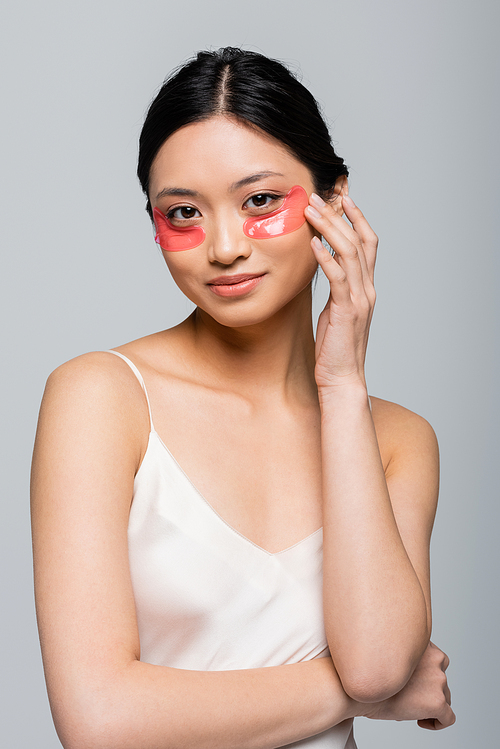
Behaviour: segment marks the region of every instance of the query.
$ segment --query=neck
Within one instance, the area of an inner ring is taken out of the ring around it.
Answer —
[[[222,325],[198,307],[186,321],[198,362],[202,359],[204,376],[211,375],[216,383],[231,387],[234,382],[235,389],[254,400],[269,396],[285,399],[317,399],[317,390],[314,375],[315,357],[311,307],[311,287],[309,286],[287,305],[271,318],[255,325],[236,328],[230,328]]]

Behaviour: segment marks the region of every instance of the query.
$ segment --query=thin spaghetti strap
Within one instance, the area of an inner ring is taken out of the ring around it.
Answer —
[[[112,350],[108,350],[105,352],[113,354],[119,357],[125,361],[134,373],[142,388],[146,398],[148,409],[150,422],[150,426],[151,432],[155,432],[152,416],[151,408],[148,393],[145,384],[144,380],[140,372],[134,363],[124,355],[118,351]]]

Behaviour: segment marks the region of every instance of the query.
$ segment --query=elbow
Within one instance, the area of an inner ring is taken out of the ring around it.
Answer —
[[[70,705],[65,705],[63,709],[52,710],[55,728],[63,748],[68,749],[125,749],[130,746],[129,740],[131,736],[127,736],[127,721],[119,718],[118,711],[113,709],[109,704],[105,710],[106,700],[100,700],[96,694],[92,705],[88,699],[83,702],[76,701]]]
[[[64,749],[114,749],[123,748],[129,745],[127,740],[123,741],[123,726],[118,730],[114,729],[109,720],[105,723],[92,722],[88,719],[75,721],[71,726],[67,725],[61,726],[56,725],[56,730],[59,738]]]
[[[411,673],[372,673],[351,673],[344,678],[340,677],[342,682],[343,688],[347,695],[357,702],[365,704],[380,702],[391,697],[403,689],[410,677]]]
[[[117,744],[113,739],[113,732],[108,723],[107,730],[104,730],[104,726],[87,714],[85,715],[74,716],[70,719],[53,719],[59,739],[64,749],[116,749]]]
[[[403,689],[411,677],[422,655],[413,653],[405,656],[392,654],[387,656],[383,661],[366,659],[361,663],[347,665],[343,670],[339,670],[339,676],[346,694],[357,702],[364,703],[373,703],[380,702],[391,697]]]
[[[349,650],[345,649],[342,658],[334,657],[335,665],[344,690],[349,697],[360,703],[373,703],[385,700],[400,692],[408,683],[428,644],[429,638],[425,627],[421,632],[409,641],[402,640],[382,643],[380,638],[369,638],[369,642],[360,638],[356,644],[351,643]]]

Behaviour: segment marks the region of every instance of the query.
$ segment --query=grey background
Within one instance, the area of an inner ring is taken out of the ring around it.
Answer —
[[[442,449],[442,495],[432,546],[435,641],[451,655],[449,674],[458,721],[455,727],[434,735],[413,725],[358,720],[357,737],[360,749],[495,746],[496,733],[498,646],[498,499],[497,485],[498,360],[498,239],[499,107],[498,4],[481,0],[271,2],[60,1],[3,2],[0,45],[3,75],[1,128],[2,216],[3,423],[5,427],[1,536],[2,604],[2,747],[50,749],[60,746],[51,723],[37,641],[32,593],[27,477],[37,412],[46,376],[60,363],[87,350],[105,349],[179,322],[192,308],[175,289],[156,250],[135,176],[136,143],[145,108],[167,72],[198,49],[229,44],[245,46],[291,63],[322,104],[340,151],[351,167],[351,192],[381,238],[377,278],[379,296],[369,354],[370,392],[401,403],[425,416],[435,427]],[[324,285],[319,283],[317,306],[323,304]]]

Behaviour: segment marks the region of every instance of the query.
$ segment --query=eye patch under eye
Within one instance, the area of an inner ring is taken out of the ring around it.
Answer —
[[[297,230],[306,222],[304,211],[309,202],[306,191],[300,186],[296,185],[287,193],[280,208],[266,215],[256,216],[248,218],[244,223],[243,228],[244,234],[251,238],[260,239],[271,238],[287,234]]]
[[[163,250],[174,252],[192,249],[200,245],[205,240],[205,232],[203,228],[197,225],[182,227],[175,227],[164,214],[155,207],[153,210],[153,215],[156,231],[155,240]]]

